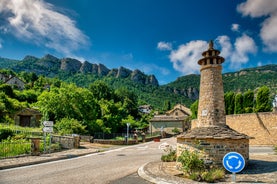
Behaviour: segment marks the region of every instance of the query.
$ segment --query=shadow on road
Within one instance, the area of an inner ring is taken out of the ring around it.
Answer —
[[[273,161],[256,160],[249,160],[248,166],[240,173],[245,174],[261,174],[275,172],[277,171],[277,162]]]

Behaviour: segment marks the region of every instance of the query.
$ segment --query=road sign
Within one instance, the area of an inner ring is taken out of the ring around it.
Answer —
[[[53,125],[53,121],[44,121],[43,124],[45,127],[52,127]]]
[[[223,165],[227,171],[228,169],[228,171],[233,173],[237,173],[241,171],[242,171],[245,166],[245,162],[244,157],[240,154],[236,152],[230,152],[226,154],[223,159]]]
[[[50,127],[43,127],[43,132],[48,132],[49,133],[53,132],[53,127],[49,126]]]

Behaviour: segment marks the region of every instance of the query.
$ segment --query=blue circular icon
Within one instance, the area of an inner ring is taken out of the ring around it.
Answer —
[[[224,168],[230,172],[235,173],[242,171],[245,166],[245,162],[244,157],[240,154],[236,152],[230,152],[226,154],[223,159],[223,164]]]

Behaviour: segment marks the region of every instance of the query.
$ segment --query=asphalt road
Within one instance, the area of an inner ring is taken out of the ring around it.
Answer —
[[[0,184],[69,184],[97,184],[114,183],[112,184],[121,183],[143,183],[147,184],[149,182],[144,181],[135,174],[140,166],[148,162],[159,160],[163,152],[159,147],[163,142],[167,142],[173,145],[176,145],[176,139],[172,138],[170,139],[165,139],[160,142],[152,142],[131,146],[123,147],[118,149],[107,151],[67,160],[63,160],[36,165],[0,171]]]

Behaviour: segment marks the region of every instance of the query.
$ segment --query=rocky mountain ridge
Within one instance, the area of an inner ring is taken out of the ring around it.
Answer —
[[[76,59],[70,58],[64,58],[60,59],[48,54],[41,58],[37,58],[33,56],[26,56],[23,60],[13,63],[13,65],[8,67],[17,72],[24,71],[29,72],[33,72],[39,75],[44,75],[49,77],[53,77],[59,72],[81,73],[86,74],[90,74],[95,75],[101,77],[108,76],[106,77],[124,78],[128,78],[134,82],[147,85],[147,84],[155,86],[159,86],[158,81],[154,75],[146,75],[141,71],[137,69],[133,71],[129,69],[122,67],[122,66],[117,69],[110,69],[101,63],[97,64],[88,62],[89,61],[82,62]]]

